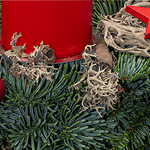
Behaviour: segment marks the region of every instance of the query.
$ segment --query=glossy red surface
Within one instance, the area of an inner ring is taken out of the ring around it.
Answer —
[[[2,101],[5,95],[5,85],[2,79],[0,77],[0,103]]]
[[[67,58],[81,53],[86,45],[91,43],[92,35],[91,37],[92,31],[92,0],[77,0],[73,1],[69,0],[65,1],[61,0],[51,1],[53,0],[47,1],[10,1],[2,0],[2,22],[1,41],[2,45],[11,50],[10,42],[12,36],[16,31],[19,35],[20,31],[23,36],[18,39],[17,46],[22,45],[26,42],[26,49],[23,51],[28,54],[34,50],[33,46],[40,45],[41,41],[43,41],[45,45],[49,45],[54,51],[57,60],[58,59]]]
[[[129,13],[135,17],[139,19],[147,24],[146,32],[145,33],[145,37],[143,38],[147,39],[150,38],[150,8],[136,6],[132,6],[128,5],[128,7],[127,5],[125,11]]]

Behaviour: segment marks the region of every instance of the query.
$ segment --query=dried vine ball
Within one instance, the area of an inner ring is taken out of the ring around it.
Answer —
[[[121,85],[117,82],[119,82],[119,78],[117,73],[116,75],[113,71],[112,73],[112,69],[111,65],[96,58],[98,57],[95,52],[92,51],[92,47],[96,45],[87,45],[82,55],[85,60],[84,66],[85,68],[85,70],[81,77],[80,81],[70,86],[69,89],[73,87],[77,90],[82,82],[85,83],[87,83],[87,86],[82,89],[82,92],[86,92],[86,94],[83,99],[82,102],[82,108],[81,106],[82,111],[85,111],[89,109],[95,109],[100,116],[103,117],[102,112],[101,110],[104,109],[104,111],[107,107],[107,109],[112,108],[110,109],[115,109],[113,105],[119,102],[119,96],[121,92]],[[106,51],[106,52],[110,53],[107,51]]]

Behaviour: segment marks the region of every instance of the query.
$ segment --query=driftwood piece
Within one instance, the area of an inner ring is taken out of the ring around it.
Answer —
[[[98,29],[101,31],[99,32],[104,34],[104,39],[108,46],[110,46],[114,48],[119,51],[132,53],[139,56],[150,57],[150,44],[149,40],[145,40],[144,37],[144,36],[146,29],[142,22],[132,16],[126,12],[125,11],[126,6],[130,4],[131,6],[131,4],[135,6],[150,6],[150,2],[141,1],[132,4],[133,1],[132,0],[128,0],[125,4],[123,8],[117,13],[113,15],[103,16],[104,20],[101,20],[98,25],[97,28]]]

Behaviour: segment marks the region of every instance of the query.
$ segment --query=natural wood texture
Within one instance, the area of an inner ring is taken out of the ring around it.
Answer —
[[[104,39],[108,46],[110,46],[114,48],[119,51],[132,53],[136,55],[148,57],[150,57],[150,44],[149,40],[145,40],[144,38],[144,34],[146,29],[142,24],[143,23],[126,12],[125,11],[126,6],[130,4],[132,4],[132,0],[128,0],[125,4],[123,8],[116,14],[115,15],[101,16],[105,19],[100,21],[97,27],[97,28],[101,31],[99,32],[104,34]],[[146,2],[138,2],[140,3],[138,3],[132,5],[140,6]],[[149,3],[150,6],[150,2],[147,2],[146,3],[146,4]]]

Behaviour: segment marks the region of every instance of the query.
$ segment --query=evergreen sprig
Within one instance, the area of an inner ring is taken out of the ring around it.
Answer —
[[[54,112],[50,112],[46,107],[38,106],[30,106],[25,105],[25,106],[17,108],[11,108],[11,111],[4,110],[1,112],[0,117],[2,117],[4,123],[2,125],[6,127],[7,127],[7,131],[8,137],[10,144],[10,149],[20,150],[24,149],[41,150],[43,146],[44,148],[46,142],[49,147],[56,141],[53,141],[53,135],[54,137],[56,133],[52,129],[51,120],[51,116],[50,114]],[[7,116],[3,117],[4,113]]]
[[[143,147],[149,147],[150,135],[149,137],[150,131],[150,110],[149,101],[147,104],[147,101],[142,98],[144,97],[140,97],[130,93],[130,94],[121,101],[120,106],[116,111],[114,111],[110,117],[115,118],[118,123],[118,127],[114,130],[120,133],[119,134],[116,139],[116,137],[110,139],[111,143],[113,146],[113,150],[130,150],[130,149],[134,150],[138,149],[141,150],[147,150]]]
[[[111,15],[116,13],[117,12],[123,7],[126,0],[98,0],[98,2],[97,0],[93,6],[93,14],[92,12],[93,17],[92,21],[93,25],[97,25],[99,22],[99,21],[103,19],[101,16],[101,14],[104,15]]]
[[[135,55],[128,53],[123,53],[119,52],[118,61],[116,66],[113,62],[113,69],[115,73],[120,73],[118,74],[120,78],[122,81],[123,82],[125,81],[129,83],[145,78],[150,72],[150,69],[148,68],[150,61],[150,59],[147,60],[142,58],[142,57],[137,58]]]
[[[37,83],[34,84],[34,81],[27,80],[22,74],[20,78],[18,77],[15,79],[11,73],[7,73],[6,70],[5,61],[3,61],[0,65],[0,77],[2,77],[5,83],[6,87],[6,91],[5,98],[4,102],[8,105],[14,106],[18,107],[25,104],[34,106],[37,105],[45,105],[46,107],[53,106],[55,102],[56,103],[62,105],[65,98],[71,94],[73,94],[70,92],[69,94],[68,90],[68,86],[69,86],[80,79],[81,72],[83,68],[82,67],[80,68],[79,66],[82,61],[79,64],[74,62],[70,63],[66,63],[59,65],[55,64],[56,67],[58,67],[58,71],[56,73],[53,77],[53,81],[51,84],[50,80],[46,80],[43,76],[43,79],[39,79]],[[77,71],[79,71],[78,75]]]
[[[116,127],[117,123],[114,119],[109,119],[106,121],[99,116],[95,111],[93,112],[89,110],[88,112],[80,112],[80,105],[82,98],[77,100],[78,94],[74,95],[70,95],[66,100],[66,104],[61,107],[55,104],[54,111],[49,110],[44,106],[37,105],[37,106],[26,105],[18,107],[18,108],[10,106],[5,105],[1,110],[0,114],[0,118],[3,122],[1,125],[5,131],[7,136],[6,138],[10,143],[10,150],[20,150],[25,149],[40,150],[44,149],[45,150],[53,150],[64,149],[67,147],[68,150],[77,149],[94,149],[98,150],[98,149],[102,148],[106,149],[106,146],[109,142],[109,138],[114,136],[113,131],[114,127]]]
[[[98,150],[99,149],[106,149],[106,145],[110,137],[114,136],[112,132],[111,132],[117,124],[113,119],[105,121],[106,120],[102,119],[94,110],[93,112],[90,110],[86,112],[81,112],[80,107],[82,105],[80,105],[82,98],[77,100],[77,94],[73,99],[69,100],[66,105],[65,104],[61,110],[59,110],[59,116],[57,117],[52,117],[53,121],[58,122],[56,123],[58,124],[53,126],[58,133],[58,139],[62,139],[59,143],[59,149],[77,150],[92,149]]]

